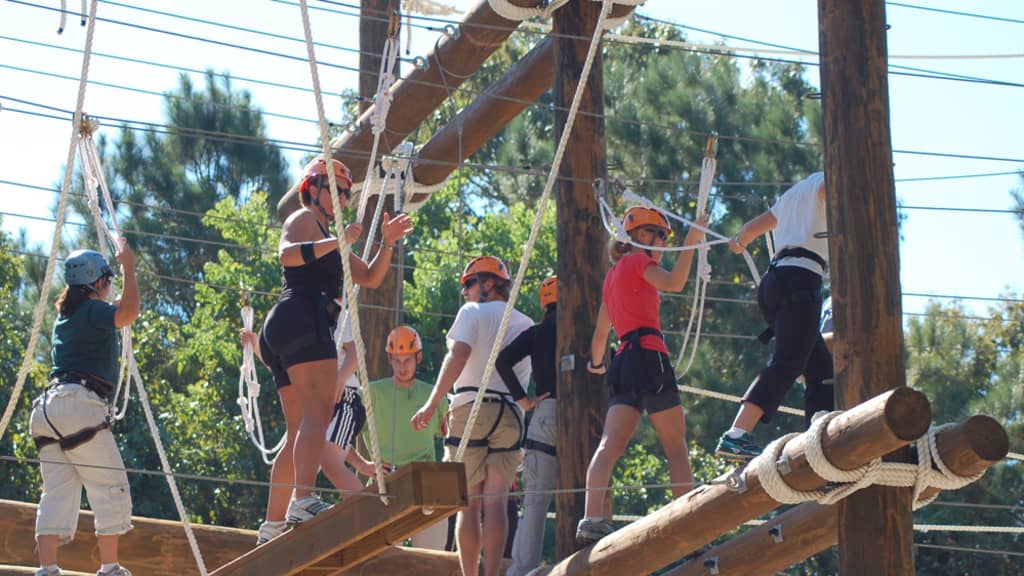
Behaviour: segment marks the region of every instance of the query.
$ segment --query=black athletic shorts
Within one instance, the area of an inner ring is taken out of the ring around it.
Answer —
[[[283,298],[276,303],[266,318],[261,333],[261,353],[270,352],[270,358],[264,356],[269,366],[271,359],[285,370],[294,365],[326,359],[337,359],[336,346],[332,336],[332,318],[328,310],[328,299],[326,295],[310,296],[294,295]]]
[[[612,358],[607,377],[607,382],[610,388],[609,406],[618,405],[627,405],[652,414],[676,407],[681,405],[674,372],[667,353],[631,346]]]
[[[366,411],[357,390],[346,386],[341,401],[335,405],[333,418],[328,426],[326,439],[346,450],[352,449],[366,422]]]

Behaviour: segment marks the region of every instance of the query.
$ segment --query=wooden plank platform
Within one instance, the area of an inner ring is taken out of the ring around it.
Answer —
[[[184,530],[179,522],[132,516],[133,529],[120,538],[119,556],[122,563],[137,575],[156,576],[198,575],[198,569],[185,537]],[[34,533],[37,504],[0,499],[0,561],[11,565],[34,566],[38,563]],[[200,548],[208,568],[212,569],[228,563],[253,548],[257,537],[255,531],[196,524],[192,524]],[[60,565],[64,570],[75,570],[94,574],[99,565],[93,515],[90,511],[81,510],[74,541],[59,548]]]
[[[459,463],[418,462],[405,466],[387,477],[387,491],[392,497],[386,507],[377,496],[350,497],[302,525],[236,559],[213,572],[212,576],[246,576],[257,573],[265,575],[330,575],[337,574],[380,553],[434,522],[454,514],[468,504],[468,493],[464,466]]]
[[[0,576],[33,576],[39,568],[38,565],[30,566],[21,566],[5,564],[0,564]],[[94,576],[95,572],[81,572],[62,569],[63,576]]]

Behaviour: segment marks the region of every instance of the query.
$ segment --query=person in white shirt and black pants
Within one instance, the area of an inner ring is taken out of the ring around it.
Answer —
[[[771,230],[775,229],[775,244],[779,247],[769,269],[762,278],[758,288],[758,302],[761,313],[769,327],[759,339],[766,344],[774,335],[776,342],[772,358],[748,389],[731,428],[721,438],[715,453],[727,459],[746,461],[760,454],[761,450],[750,434],[759,421],[769,422],[794,381],[803,373],[805,380],[805,424],[809,424],[812,415],[819,410],[833,410],[834,404],[832,358],[818,329],[822,306],[822,283],[828,268],[828,248],[824,174],[818,171],[788,189],[769,210],[747,222],[730,242],[730,249],[735,253],[742,253],[750,242]]]

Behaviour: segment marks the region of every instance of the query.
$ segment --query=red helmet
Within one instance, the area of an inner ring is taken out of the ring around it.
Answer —
[[[351,189],[353,183],[350,170],[347,166],[340,161],[332,158],[331,160],[334,170],[337,185],[339,189]],[[322,156],[318,156],[304,167],[303,186],[308,186],[308,182],[312,177],[326,175],[327,171],[326,163]]]
[[[470,261],[465,268],[461,276],[461,283],[465,284],[469,278],[477,274],[484,273],[488,273],[507,281],[512,280],[504,263],[499,258],[492,256],[480,256]]]
[[[541,307],[545,308],[551,304],[557,302],[558,283],[557,276],[550,276],[541,283],[539,290],[539,299]]]
[[[626,232],[630,232],[635,229],[645,226],[652,226],[664,229],[671,232],[671,228],[666,217],[660,211],[650,208],[640,206],[636,206],[629,209],[624,217],[623,222]]]
[[[397,327],[390,332],[387,341],[386,349],[389,354],[410,354],[422,351],[422,345],[420,337],[416,330],[409,326],[403,325]]]

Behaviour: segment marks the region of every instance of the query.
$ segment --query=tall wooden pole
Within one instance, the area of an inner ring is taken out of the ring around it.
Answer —
[[[709,550],[685,564],[667,572],[662,576],[703,576],[709,573],[711,567],[717,568],[719,576],[772,576],[797,563],[834,545],[837,540],[838,510],[836,506],[824,506],[811,501],[792,509]],[[940,431],[936,434],[936,445],[942,460],[951,472],[960,476],[971,476],[983,471],[1005,457],[1009,448],[1008,436],[1004,428],[993,418],[986,416],[973,416],[966,421]],[[925,490],[919,499],[926,500],[941,491],[933,487]]]
[[[821,78],[825,143],[825,165],[830,231],[831,279],[835,329],[836,406],[849,408],[883,391],[905,385],[905,372],[898,253],[899,237],[893,175],[889,117],[885,0],[819,0]],[[839,505],[839,538],[841,575],[880,574],[894,576],[914,574],[911,488],[872,487],[851,496]],[[907,453],[897,453],[891,459],[906,461]]]
[[[593,63],[559,174],[557,214],[558,275],[559,286],[556,360],[560,361],[557,388],[557,450],[559,458],[559,488],[573,489],[585,486],[588,463],[600,438],[607,401],[607,390],[601,377],[589,374],[585,369],[607,265],[607,236],[600,222],[599,210],[594,197],[592,183],[606,175],[606,148],[603,118],[603,60],[599,49]],[[554,45],[554,89],[556,141],[560,138],[570,104],[576,91],[595,25],[602,5],[591,0],[574,0],[554,13],[553,32],[557,35]],[[564,558],[576,550],[574,539],[576,524],[584,512],[584,493],[574,492],[556,495],[556,551],[558,558]]]
[[[380,286],[372,290],[362,290],[360,296],[360,323],[363,340],[366,344],[366,366],[370,379],[386,377],[390,374],[385,347],[387,336],[396,323],[395,308],[402,309],[401,294],[403,270],[394,267],[385,277]],[[397,19],[400,2],[396,0],[361,0],[360,39],[360,80],[359,84],[360,104],[359,109],[362,114],[371,106],[376,95],[381,59],[387,38],[391,14]],[[373,238],[367,238],[380,195],[369,199],[363,221],[364,242],[380,242],[380,224]],[[385,197],[384,211],[394,215],[393,197]],[[395,75],[400,76],[400,62],[396,61]],[[392,264],[399,261],[399,254],[392,254]],[[375,183],[379,186],[382,181],[375,178]]]

